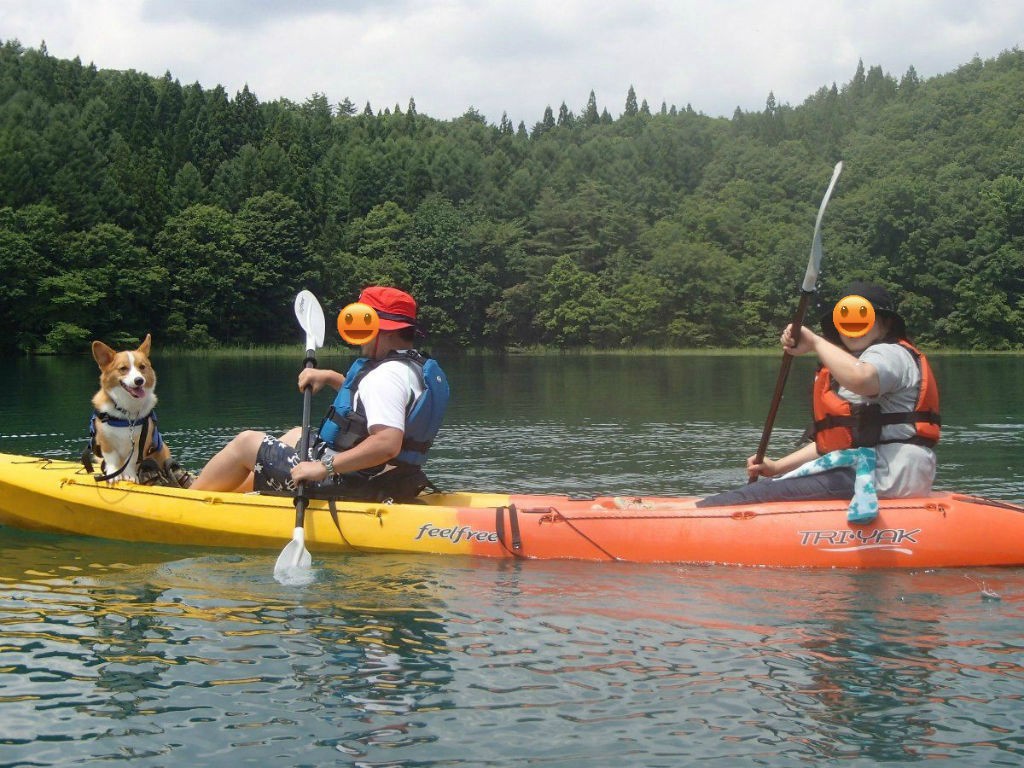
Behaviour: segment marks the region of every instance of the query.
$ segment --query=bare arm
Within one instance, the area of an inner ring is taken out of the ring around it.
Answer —
[[[397,456],[401,450],[404,434],[401,430],[394,427],[376,425],[370,429],[370,436],[349,450],[338,453],[333,463],[335,474],[352,472],[386,463]],[[327,469],[321,462],[305,461],[293,468],[291,474],[295,482],[319,482],[327,478]]]
[[[870,397],[876,397],[880,391],[878,372],[874,365],[859,361],[857,357],[832,343],[805,327],[801,329],[799,343],[794,346],[791,331],[791,326],[787,326],[782,335],[781,339],[784,350],[791,355],[798,356],[812,351],[816,353],[821,361],[830,371],[833,377],[845,388],[859,395]]]
[[[339,391],[343,385],[345,380],[345,376],[335,371],[327,369],[306,368],[299,372],[298,383],[298,387],[300,391],[304,391],[307,386],[311,387],[314,394],[320,391],[326,384]]]
[[[767,477],[772,477],[786,473],[819,456],[816,445],[812,442],[777,460],[766,458],[759,464],[754,462],[756,456],[750,456],[747,461],[748,477],[754,477],[761,475]]]

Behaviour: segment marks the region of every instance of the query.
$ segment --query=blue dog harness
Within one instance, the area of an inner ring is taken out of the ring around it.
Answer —
[[[108,413],[97,410],[93,412],[89,422],[89,430],[88,445],[82,456],[82,462],[88,472],[93,472],[92,456],[101,457],[96,438],[96,421],[98,420],[112,427],[131,428],[141,424],[141,431],[139,443],[143,452],[149,455],[158,451],[163,447],[164,442],[157,425],[157,418],[155,410],[133,419],[111,417]],[[122,473],[134,455],[131,453],[123,466],[111,473],[110,468],[103,468],[108,474],[96,476],[96,479],[104,481],[116,477]],[[147,436],[150,440],[149,450],[145,451]],[[141,461],[144,456],[140,455],[136,461]]]

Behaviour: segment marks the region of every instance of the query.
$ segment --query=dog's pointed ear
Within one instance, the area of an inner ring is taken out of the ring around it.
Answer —
[[[138,348],[138,351],[147,357],[149,356],[151,347],[151,334],[147,333],[145,338]]]
[[[102,342],[97,340],[92,343],[92,353],[94,358],[101,369],[105,368],[116,356],[116,352],[110,347]]]

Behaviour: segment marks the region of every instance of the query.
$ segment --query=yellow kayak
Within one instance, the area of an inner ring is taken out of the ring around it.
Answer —
[[[290,536],[295,514],[292,498],[225,492],[195,491],[166,487],[137,485],[123,480],[112,485],[97,481],[79,463],[0,453],[0,524],[32,531],[84,535],[112,539],[173,544],[256,549],[280,549]],[[425,505],[337,502],[338,526],[334,522],[327,501],[310,501],[305,516],[306,542],[317,551],[357,551],[353,541],[378,540],[387,519],[387,539],[398,542],[408,538],[401,529],[414,526],[419,515],[409,516],[408,509],[421,514]],[[495,507],[509,504],[507,495],[458,493],[423,497],[431,507],[443,507],[446,512],[459,507]],[[415,547],[401,546],[402,551],[425,551]]]

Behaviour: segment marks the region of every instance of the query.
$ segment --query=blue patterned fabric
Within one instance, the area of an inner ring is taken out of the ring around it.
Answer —
[[[800,477],[845,466],[853,467],[855,474],[854,493],[848,508],[848,522],[855,524],[864,524],[873,521],[878,513],[878,499],[875,481],[875,472],[877,460],[876,452],[873,447],[861,447],[830,452],[782,476],[778,479]]]

